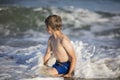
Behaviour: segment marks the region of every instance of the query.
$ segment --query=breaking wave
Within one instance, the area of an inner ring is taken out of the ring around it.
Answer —
[[[77,41],[73,42],[72,40],[73,47],[74,46],[77,58],[77,60],[75,70],[74,77],[87,78],[116,78],[120,76],[120,53],[119,55],[120,49],[106,49],[94,46],[87,43],[85,43],[81,41]],[[39,68],[42,64],[43,66],[43,56],[45,52],[46,46],[41,44],[39,44],[39,45],[26,48],[18,48],[6,46],[1,46],[0,49],[0,61],[1,59],[0,65],[1,63],[0,69],[1,75],[0,79],[2,80],[7,79],[12,80],[27,79],[35,77],[33,78],[43,78],[42,75],[39,74]],[[54,63],[54,59],[51,59],[50,63],[49,61],[49,65],[51,65]],[[20,76],[15,76],[15,75],[19,75]],[[61,78],[59,79],[61,80]]]

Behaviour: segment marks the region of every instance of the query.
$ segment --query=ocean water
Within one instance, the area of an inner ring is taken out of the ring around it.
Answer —
[[[54,77],[56,78],[50,77],[46,77],[46,78],[41,74],[40,73],[40,68],[43,64],[42,58],[43,58],[47,45],[47,40],[50,35],[47,33],[44,21],[46,17],[52,14],[56,14],[61,16],[63,21],[63,30],[62,28],[63,33],[67,35],[70,39],[75,49],[77,59],[74,76],[76,78],[104,78],[109,80],[109,78],[115,79],[116,78],[120,77],[120,5],[120,1],[116,0],[60,0],[62,1],[54,0],[20,0],[22,1],[16,0],[1,0],[0,3],[0,61],[0,80],[46,80],[64,80],[64,78]],[[49,62],[50,67],[54,63],[55,59],[51,59]]]

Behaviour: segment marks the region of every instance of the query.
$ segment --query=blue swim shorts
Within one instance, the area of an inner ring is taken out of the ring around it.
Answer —
[[[60,62],[56,61],[56,62],[52,67],[56,69],[58,72],[58,74],[67,74],[69,70],[70,66],[70,61],[66,62]]]

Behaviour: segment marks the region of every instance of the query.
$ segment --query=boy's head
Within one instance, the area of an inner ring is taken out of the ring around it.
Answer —
[[[56,31],[57,30],[61,30],[62,26],[62,20],[60,16],[56,15],[51,15],[49,16],[45,19],[45,23],[48,29],[50,26],[52,30]]]

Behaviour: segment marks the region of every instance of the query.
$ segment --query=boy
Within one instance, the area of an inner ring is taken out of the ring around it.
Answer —
[[[60,76],[67,77],[71,77],[71,75],[75,67],[76,59],[75,53],[72,45],[70,42],[70,41],[67,36],[66,36],[61,32],[62,26],[62,21],[60,16],[56,15],[50,15],[52,16],[48,16],[45,21],[46,26],[47,28],[47,32],[51,35],[48,40],[48,44],[47,48],[46,53],[44,56],[43,61],[44,61],[44,65],[47,65],[47,63],[51,56],[51,50],[53,55],[54,53],[54,55],[56,59],[56,63],[51,67],[53,68],[49,68],[48,72],[51,73],[52,76]]]

